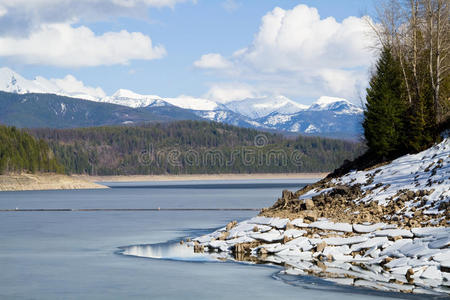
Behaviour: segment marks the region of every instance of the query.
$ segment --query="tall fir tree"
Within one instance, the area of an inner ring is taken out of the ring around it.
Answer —
[[[392,54],[390,48],[384,46],[376,66],[376,71],[371,78],[366,98],[367,102],[364,114],[364,120],[363,125],[365,138],[370,151],[375,155],[381,159],[387,159],[400,154],[404,151],[405,137],[404,132],[405,128],[404,118],[407,108],[406,102],[403,98],[404,93],[401,68],[399,63]]]

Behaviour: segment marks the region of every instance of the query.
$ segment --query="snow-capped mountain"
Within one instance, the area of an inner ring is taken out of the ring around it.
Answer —
[[[164,112],[167,116],[171,113],[180,114],[187,117],[192,116],[214,121],[238,126],[315,135],[340,136],[356,138],[362,133],[361,122],[363,110],[345,99],[323,96],[309,106],[298,103],[282,95],[259,98],[252,98],[224,103],[219,103],[209,99],[191,97],[182,95],[175,98],[162,97],[155,95],[142,95],[126,89],[119,89],[112,96],[107,96],[101,88],[92,88],[84,86],[82,82],[69,75],[62,79],[46,79],[39,76],[32,80],[26,79],[17,73],[7,68],[0,68],[0,90],[11,93],[22,94],[30,93],[53,94],[97,102],[114,104],[136,109],[151,109],[155,112]]]
[[[295,133],[300,132],[305,134],[318,135],[322,135],[334,137],[358,137],[362,132],[361,124],[363,112],[362,108],[359,107],[344,99],[340,98],[322,96],[306,109],[291,114],[281,113],[276,111],[266,116],[254,120],[263,127],[275,130],[286,131]]]
[[[362,113],[344,113],[341,111],[317,110],[308,110],[310,109],[289,115],[284,114],[274,113],[262,118],[254,120],[263,126],[262,127],[280,131],[285,131],[295,133],[302,133],[312,135],[318,135],[334,137],[341,137],[356,138],[360,136],[362,132],[361,124],[362,118]]]
[[[263,117],[275,112],[282,114],[292,114],[310,108],[306,105],[300,104],[287,98],[287,97],[279,95],[274,97],[255,98],[229,102],[225,104],[226,107],[235,112],[252,119],[255,119]]]
[[[119,89],[111,96],[105,97],[97,101],[102,102],[109,103],[126,106],[134,108],[144,107],[151,106],[166,106],[169,104],[159,96],[151,95],[141,95],[125,89]]]
[[[360,114],[364,111],[361,108],[342,98],[338,98],[325,96],[322,96],[307,109],[310,111],[333,111],[340,114]]]
[[[43,77],[38,76],[33,80],[26,79],[17,73],[8,68],[0,68],[0,90],[2,91],[20,94],[33,93],[42,93],[53,94],[70,97],[93,101],[98,101],[106,96],[102,89],[98,88],[94,88],[84,87],[82,83],[72,76],[68,75],[63,79],[51,79],[49,80]]]
[[[23,94],[24,93],[30,93],[32,92],[41,93],[45,91],[35,82],[27,80],[20,75],[16,73],[8,68],[0,68],[0,90],[7,92]]]

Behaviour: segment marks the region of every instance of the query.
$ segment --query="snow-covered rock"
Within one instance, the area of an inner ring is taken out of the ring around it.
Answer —
[[[375,224],[368,225],[360,224],[353,224],[353,230],[358,233],[369,233],[377,230],[382,229],[386,227],[386,224],[382,223],[379,223]]]
[[[354,236],[352,237],[345,238],[339,237],[335,237],[325,238],[324,241],[329,245],[333,245],[337,246],[342,245],[348,245],[357,244],[365,242],[369,239],[367,236]]]
[[[403,237],[412,238],[413,237],[413,233],[409,230],[403,229],[387,229],[383,230],[380,230],[375,232],[375,235],[378,236],[383,236],[394,237],[399,236]]]
[[[314,228],[325,230],[341,231],[346,232],[352,232],[353,228],[351,224],[345,223],[334,223],[326,220],[324,221],[317,221],[310,224],[309,227]]]

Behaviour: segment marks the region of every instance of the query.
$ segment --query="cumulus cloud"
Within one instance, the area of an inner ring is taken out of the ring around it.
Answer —
[[[92,21],[107,20],[111,18],[128,16],[133,17],[147,18],[147,7],[169,7],[173,8],[177,3],[186,2],[195,2],[195,0],[63,0],[0,0],[0,34],[5,35],[26,35],[35,30],[40,28],[41,24],[52,23],[72,23],[75,21]]]
[[[123,30],[119,32],[108,32],[101,35],[97,35],[87,27],[83,26],[77,27],[73,27],[69,24],[43,24],[38,31],[32,32],[28,37],[0,37],[0,56],[8,57],[26,64],[39,64],[68,67],[91,66],[121,64],[125,64],[134,59],[145,59],[147,60],[161,58],[166,54],[164,47],[159,45],[153,46],[152,41],[149,37],[141,33],[135,32],[130,32]]]
[[[231,66],[230,62],[221,55],[216,53],[212,53],[208,54],[202,55],[200,59],[194,62],[194,66],[198,68],[207,69],[225,69],[231,67]]]
[[[40,76],[35,79],[35,82],[39,82],[41,84],[47,83],[49,86],[52,85],[56,86],[60,91],[64,91],[65,94],[76,96],[77,95],[87,95],[95,99],[104,98],[106,95],[104,91],[99,87],[94,88],[94,87],[87,86],[81,81],[77,79],[72,75],[68,74],[65,77],[60,79],[54,78],[48,80]]]
[[[347,18],[340,23],[331,17],[321,19],[317,9],[302,4],[290,10],[276,8],[264,16],[259,30],[251,46],[245,51],[238,54],[243,60],[266,71],[294,71],[315,68],[348,68],[366,65],[370,58],[368,50],[368,41],[365,37],[367,30],[365,24],[360,18],[352,17]]]
[[[296,97],[330,95],[351,98],[359,94],[357,89],[364,85],[367,80],[367,68],[372,62],[369,47],[371,43],[367,36],[367,29],[363,20],[356,17],[349,17],[340,22],[331,17],[321,18],[317,9],[303,5],[298,5],[292,9],[286,10],[278,7],[267,13],[262,19],[259,29],[250,45],[235,52],[226,67],[221,68],[221,74],[238,74],[242,80],[251,80],[253,85],[261,91],[274,90]],[[216,59],[221,56],[217,54],[213,54]],[[205,62],[202,68],[209,68]],[[208,54],[201,57],[208,57]]]
[[[260,96],[255,93],[254,88],[248,85],[239,84],[233,83],[227,83],[223,84],[216,84],[212,86],[209,90],[203,97],[214,100],[218,102],[225,103],[231,101],[238,100],[242,100],[248,98],[254,98]]]
[[[38,64],[69,67],[76,67],[121,64],[127,64],[130,60],[139,59],[149,60],[163,57],[167,53],[162,45],[153,45],[150,37],[138,32],[129,32],[125,30],[117,32],[109,32],[97,34],[85,26],[79,26],[85,22],[92,22],[113,20],[118,17],[147,18],[147,7],[166,7],[173,8],[177,3],[186,2],[195,2],[195,0],[56,0],[0,0],[0,55],[25,64]]]

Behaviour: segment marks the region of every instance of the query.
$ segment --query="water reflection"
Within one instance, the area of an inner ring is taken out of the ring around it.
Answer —
[[[385,296],[407,299],[448,299],[449,289],[439,283],[430,281],[426,282],[402,282],[400,277],[395,280],[386,280],[374,270],[376,266],[334,262],[330,263],[312,260],[306,261],[293,257],[280,257],[276,255],[256,255],[245,252],[234,253],[210,251],[203,251],[203,247],[199,248],[185,243],[168,242],[159,244],[145,245],[134,245],[121,247],[119,253],[123,255],[147,258],[199,262],[208,262],[231,261],[245,263],[278,266],[282,269],[272,276],[290,285],[297,286],[307,289],[325,290],[343,293],[366,294]],[[376,278],[384,280],[381,281],[375,280]]]
[[[185,244],[175,243],[161,243],[163,244],[143,245],[133,245],[124,247],[120,247],[120,254],[129,256],[133,256],[146,258],[165,259],[173,260],[190,261],[217,261],[218,257],[205,253],[201,252],[194,252],[194,247],[190,247]]]

